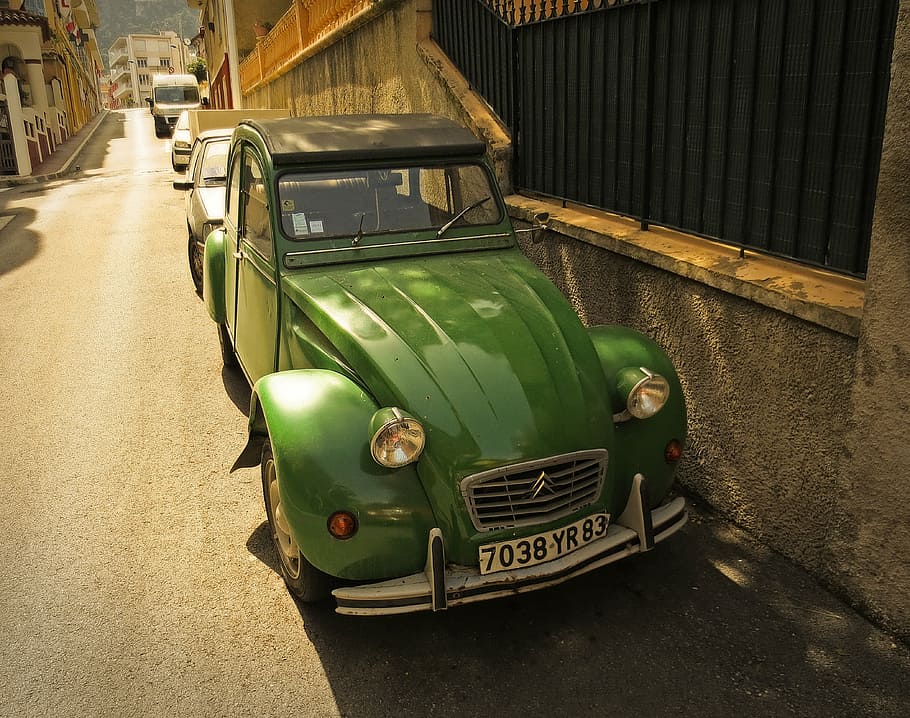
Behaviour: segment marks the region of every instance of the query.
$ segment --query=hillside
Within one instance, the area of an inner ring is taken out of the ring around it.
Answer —
[[[117,38],[133,33],[157,33],[163,31],[172,31],[183,37],[193,37],[198,31],[198,12],[189,8],[185,0],[96,0],[100,18],[100,26],[96,32],[103,60],[107,64],[107,51]]]

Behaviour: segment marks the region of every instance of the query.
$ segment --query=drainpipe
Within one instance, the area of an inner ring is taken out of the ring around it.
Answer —
[[[228,60],[232,99],[232,106],[237,109],[243,109],[240,85],[239,68],[239,56],[236,38],[236,31],[234,9],[234,0],[224,0],[225,18],[226,26],[225,30],[228,50]]]

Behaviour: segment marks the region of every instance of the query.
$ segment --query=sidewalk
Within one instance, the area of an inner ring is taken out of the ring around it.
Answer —
[[[33,168],[31,176],[24,176],[4,177],[0,178],[0,187],[8,187],[20,185],[32,184],[59,178],[68,174],[75,169],[75,162],[82,148],[91,137],[110,112],[104,109],[58,147],[45,161]]]

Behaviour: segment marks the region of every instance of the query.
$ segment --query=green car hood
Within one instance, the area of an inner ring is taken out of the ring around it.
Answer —
[[[586,449],[612,448],[613,426],[604,374],[586,329],[559,290],[516,249],[436,256],[313,269],[282,276],[283,289],[293,304],[311,321],[380,406],[397,406],[419,418],[427,430],[427,443],[417,469],[440,522],[458,524],[467,532],[464,502],[459,491],[461,478],[494,467]],[[369,427],[351,427],[351,431],[363,431],[366,439]]]

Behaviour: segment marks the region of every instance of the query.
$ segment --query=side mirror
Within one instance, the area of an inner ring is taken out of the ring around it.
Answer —
[[[151,107],[153,104],[153,98],[149,97],[146,97],[145,100],[147,104]]]
[[[201,106],[204,107],[208,107],[210,104],[210,99],[206,97],[202,97],[201,100]]]
[[[177,190],[187,191],[193,188],[193,182],[185,180],[174,180],[172,184],[173,188]]]
[[[543,238],[541,234],[548,229],[547,223],[550,218],[549,212],[542,212],[534,215],[534,219],[531,226],[528,229],[516,230],[516,233],[527,233],[531,235],[531,241],[536,244],[541,242]]]

